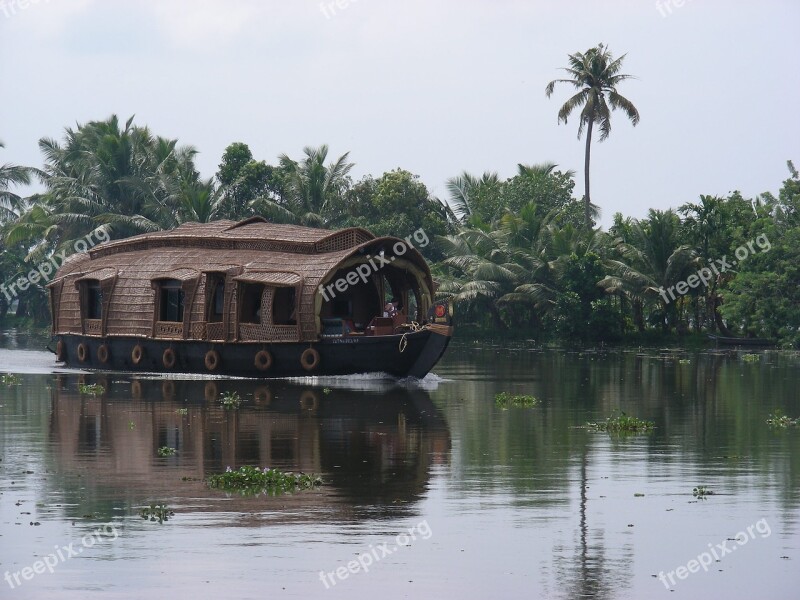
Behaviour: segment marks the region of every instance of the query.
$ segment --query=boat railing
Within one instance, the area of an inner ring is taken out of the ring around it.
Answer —
[[[84,321],[85,335],[96,336],[102,336],[102,319],[85,319]]]
[[[283,341],[288,342],[300,340],[300,330],[298,325],[283,325],[261,324],[241,323],[239,326],[239,339],[242,341]]]
[[[165,321],[157,321],[155,327],[155,337],[159,338],[178,339],[183,338],[183,322]]]
[[[210,323],[206,323],[206,339],[210,340],[219,341],[224,341],[225,337],[224,332],[224,324],[221,322],[214,322]]]

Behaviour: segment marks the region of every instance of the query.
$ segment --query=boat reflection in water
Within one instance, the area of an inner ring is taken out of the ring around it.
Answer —
[[[200,512],[274,510],[290,508],[331,509],[341,518],[359,517],[359,511],[368,511],[371,517],[401,515],[425,493],[434,466],[449,462],[450,440],[448,426],[424,389],[396,386],[371,391],[315,387],[284,381],[133,379],[111,376],[58,375],[52,390],[50,442],[58,468],[57,485],[81,498],[75,512],[107,512],[111,505],[137,505],[165,501]],[[320,474],[325,484],[316,490],[277,497],[246,498],[208,489],[203,481],[209,474],[246,465]],[[235,391],[243,401],[238,409],[225,409],[219,395]],[[79,393],[80,383],[98,383],[106,391],[96,396]],[[162,446],[176,449],[175,456],[158,457]]]

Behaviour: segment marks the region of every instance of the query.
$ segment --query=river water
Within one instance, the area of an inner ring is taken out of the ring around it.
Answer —
[[[800,417],[800,357],[771,351],[746,360],[741,352],[684,353],[654,349],[570,352],[455,342],[433,374],[421,382],[393,382],[369,376],[295,381],[258,381],[84,373],[57,367],[41,341],[7,333],[0,340],[0,373],[18,374],[0,388],[0,599],[228,598],[614,598],[800,598],[800,428],[774,429],[764,422],[775,409]],[[321,474],[321,487],[289,495],[244,497],[207,488],[203,478],[244,464]],[[651,433],[622,435],[587,430],[583,424],[603,419],[618,410],[656,423]],[[497,408],[496,393],[533,394],[541,403],[533,408]],[[162,523],[141,518],[140,508],[164,503],[176,514]],[[222,408],[218,395],[235,391],[245,400],[237,410]],[[102,384],[102,395],[80,394],[79,384]],[[159,457],[159,447],[176,448],[175,456]],[[693,496],[698,485],[713,494]]]

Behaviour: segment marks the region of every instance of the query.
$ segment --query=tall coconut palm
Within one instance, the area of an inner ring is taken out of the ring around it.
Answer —
[[[611,130],[611,110],[620,109],[628,117],[634,126],[640,121],[640,114],[631,101],[618,93],[617,86],[623,81],[634,76],[619,73],[626,54],[616,59],[602,43],[584,53],[569,54],[569,67],[562,69],[568,72],[571,78],[553,80],[546,86],[545,95],[550,98],[557,83],[568,83],[579,91],[562,105],[558,113],[558,120],[567,123],[568,118],[576,108],[583,106],[580,115],[578,134],[579,140],[586,127],[584,215],[586,229],[591,229],[590,170],[590,151],[594,124],[600,128],[600,142],[609,137]]]
[[[349,151],[330,164],[325,165],[329,149],[327,145],[322,145],[318,148],[304,147],[305,158],[297,162],[284,154],[279,157],[281,166],[288,173],[289,203],[293,212],[306,224],[320,225],[324,223],[324,211],[343,193],[347,180],[347,175],[355,164],[347,162]]]

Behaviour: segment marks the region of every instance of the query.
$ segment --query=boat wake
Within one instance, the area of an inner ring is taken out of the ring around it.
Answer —
[[[444,382],[449,381],[433,373],[429,373],[424,379],[409,377],[399,379],[386,373],[365,373],[359,374],[336,376],[313,376],[284,378],[284,380],[294,383],[300,383],[317,387],[329,387],[329,388],[379,392],[398,387],[422,389],[429,391],[437,390],[439,384]]]
[[[278,378],[270,379],[309,386],[379,392],[398,387],[432,391],[437,389],[439,384],[450,381],[431,372],[423,379],[408,377],[400,379],[385,373],[366,373],[340,376],[313,376]],[[88,374],[96,371],[61,367],[52,353],[44,351],[0,349],[0,372],[18,374]],[[102,375],[119,375],[141,379],[162,380],[166,379],[181,380],[231,380],[254,381],[250,378],[201,374],[179,373],[159,373],[111,371],[103,371]]]
[[[0,372],[18,374],[54,374],[71,373],[75,374],[86,373],[86,371],[60,366],[56,361],[54,355],[50,352],[45,351],[0,349]]]

